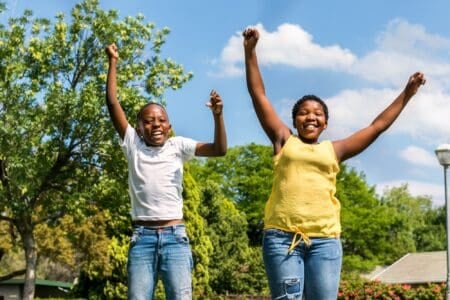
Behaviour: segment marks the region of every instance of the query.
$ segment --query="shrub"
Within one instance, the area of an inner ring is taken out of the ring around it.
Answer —
[[[338,300],[368,299],[387,299],[404,300],[408,299],[421,300],[441,300],[445,299],[446,288],[445,283],[429,283],[420,285],[400,284],[388,284],[377,281],[368,281],[354,276],[342,280],[340,286],[338,297]]]

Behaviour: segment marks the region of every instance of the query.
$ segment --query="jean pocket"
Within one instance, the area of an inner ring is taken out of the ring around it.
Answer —
[[[313,244],[316,243],[316,248],[319,249],[320,257],[324,258],[322,259],[335,260],[341,258],[343,254],[342,245],[340,240],[339,239],[329,238],[325,238],[323,239],[319,239],[319,242],[313,240]]]
[[[142,234],[142,230],[138,227],[137,227],[133,229],[133,232],[130,238],[130,247],[132,247],[138,243],[141,238]]]
[[[185,244],[189,244],[189,239],[186,232],[186,228],[184,226],[180,226],[178,227],[177,227],[174,233],[175,238],[178,243]]]

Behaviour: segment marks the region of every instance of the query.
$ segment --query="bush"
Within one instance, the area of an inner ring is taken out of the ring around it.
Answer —
[[[445,299],[446,288],[445,283],[430,283],[421,285],[399,284],[388,284],[377,281],[370,281],[359,278],[355,277],[342,280],[340,286],[338,297],[338,300],[368,299],[393,299],[404,300],[408,299],[421,300],[441,300]]]

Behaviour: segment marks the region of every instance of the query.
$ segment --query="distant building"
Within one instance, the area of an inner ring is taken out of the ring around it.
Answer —
[[[35,297],[44,298],[59,298],[66,297],[72,285],[71,283],[47,280],[36,279]],[[9,279],[11,280],[1,281],[0,284],[0,300],[18,300],[23,298],[24,279]]]
[[[378,280],[384,283],[401,284],[412,284],[435,283],[442,283],[447,281],[447,255],[446,251],[437,251],[435,252],[409,253],[404,256],[389,266],[380,270],[376,270],[369,275],[365,277],[371,280]]]

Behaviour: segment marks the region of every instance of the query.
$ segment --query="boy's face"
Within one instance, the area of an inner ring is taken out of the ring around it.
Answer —
[[[156,105],[149,105],[141,112],[140,117],[138,121],[138,126],[137,130],[138,134],[142,136],[147,146],[162,146],[167,140],[169,136],[171,129],[171,125],[167,114],[165,110],[160,106],[155,104]]]

